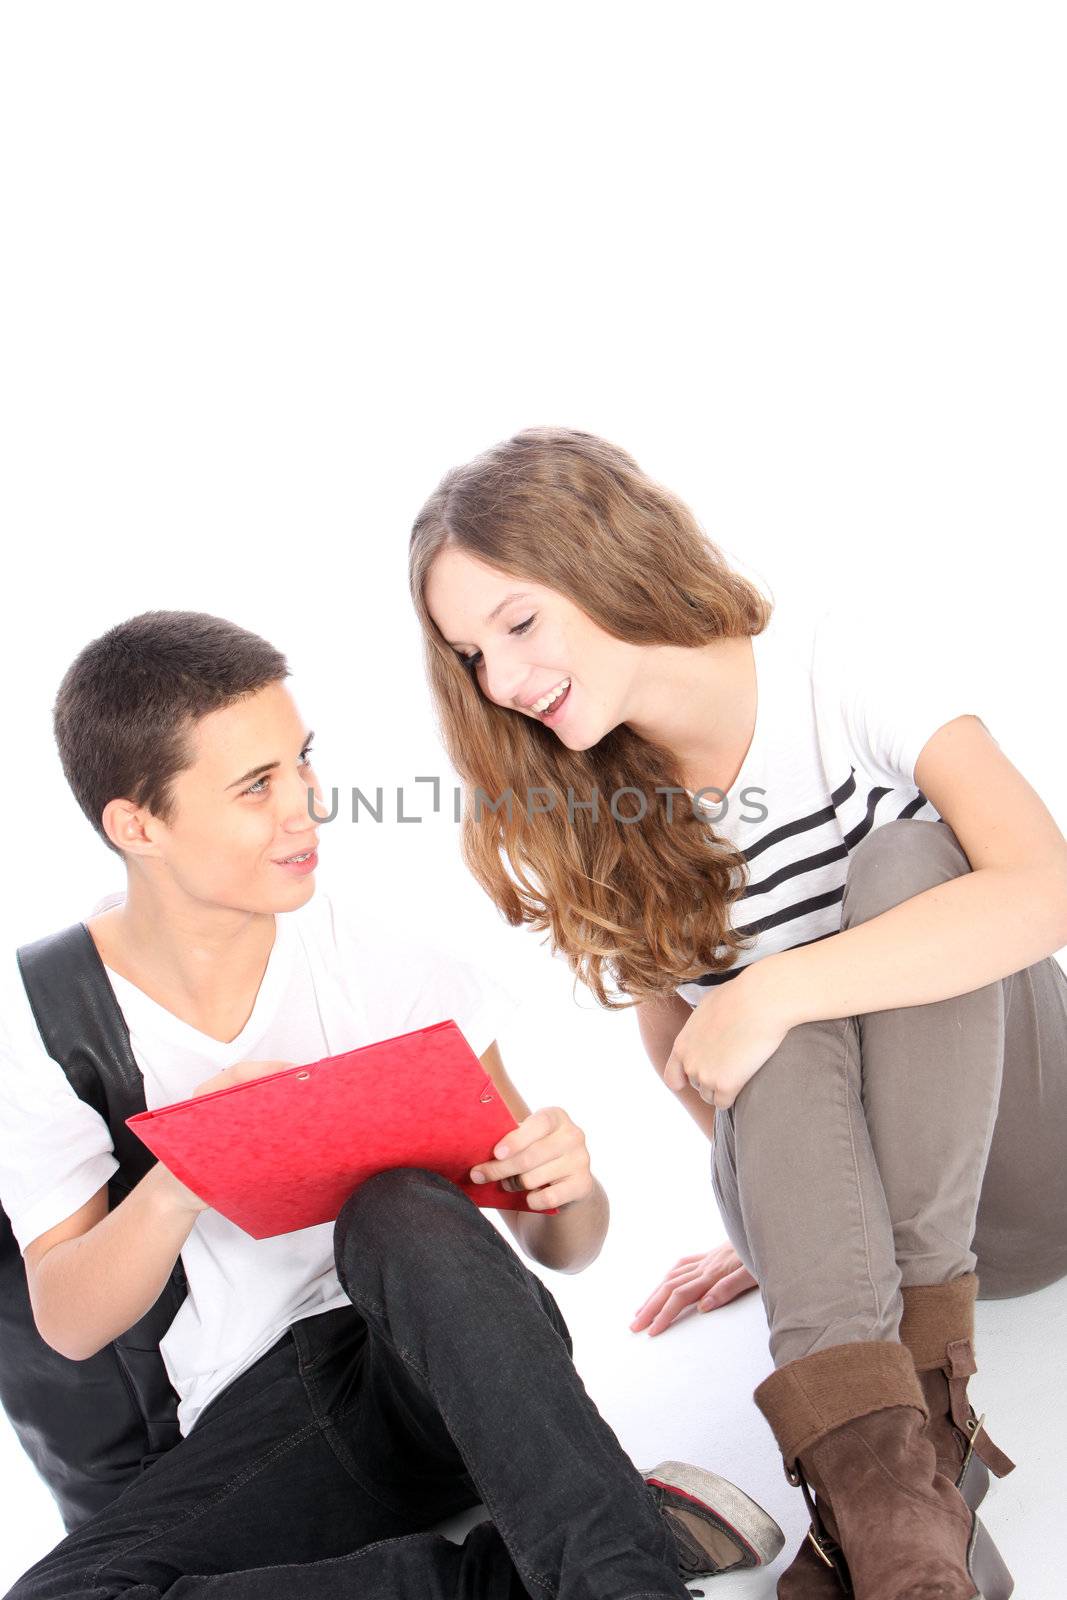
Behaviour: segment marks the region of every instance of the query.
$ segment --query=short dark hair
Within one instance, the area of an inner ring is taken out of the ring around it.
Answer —
[[[191,763],[188,734],[197,720],[289,675],[286,658],[265,640],[227,620],[203,613],[182,611],[148,611],[119,624],[84,647],[63,677],[53,711],[55,736],[64,773],[83,812],[109,848],[121,854],[106,835],[101,812],[111,799],[126,798],[168,822],[173,814],[173,778]]]

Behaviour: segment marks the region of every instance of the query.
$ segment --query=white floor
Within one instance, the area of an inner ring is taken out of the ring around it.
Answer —
[[[787,1534],[786,1551],[771,1570],[719,1580],[708,1592],[744,1600],[774,1596],[776,1579],[807,1525],[799,1495],[786,1482],[770,1434],[751,1400],[752,1389],[770,1369],[761,1303],[754,1293],[710,1315],[691,1314],[657,1339],[628,1332],[635,1309],[677,1257],[708,1247],[722,1236],[709,1193],[707,1143],[642,1061],[631,1018],[572,1010],[568,1001],[565,1042],[545,1053],[545,1018],[518,1017],[514,1039],[501,1038],[514,1077],[533,1105],[564,1104],[587,1130],[594,1163],[612,1200],[612,1229],[599,1261],[576,1278],[545,1273],[573,1332],[576,1362],[589,1390],[635,1463],[646,1468],[667,1457],[697,1461],[736,1481],[776,1517]],[[979,1376],[972,1385],[979,1408],[987,1410],[992,1437],[1019,1463],[1017,1472],[994,1487],[982,1510],[1016,1578],[1018,1600],[1059,1600],[1065,1589],[1057,1535],[1067,1504],[1067,1382],[1067,1280],[1016,1302],[979,1302]],[[3,1513],[0,1541],[0,1595],[62,1535],[52,1502],[0,1416],[0,1479]],[[456,1533],[476,1517],[448,1525]]]
[[[629,1334],[625,1322],[634,1309],[622,1283],[587,1294],[580,1279],[552,1281],[575,1338],[576,1357],[589,1389],[635,1462],[643,1468],[669,1456],[703,1463],[739,1483],[775,1516],[787,1534],[787,1549],[773,1569],[719,1580],[712,1592],[752,1600],[774,1596],[777,1575],[807,1525],[798,1494],[787,1485],[768,1432],[751,1402],[751,1390],[767,1370],[762,1309],[755,1294],[706,1317],[694,1314],[655,1341]],[[1067,1471],[1063,1443],[1067,1427],[1067,1391],[1059,1365],[1067,1348],[1067,1284],[1066,1280],[1024,1301],[983,1303],[979,1307],[982,1371],[976,1390],[997,1440],[1019,1463],[1016,1473],[992,1489],[983,1514],[1016,1577],[1018,1600],[1057,1600],[1065,1592],[1055,1526],[1060,1525],[1067,1502]],[[50,1501],[4,1422],[0,1424],[0,1480],[4,1487],[4,1522],[0,1561],[0,1594],[63,1533]],[[475,1513],[446,1527],[457,1535],[479,1517]]]
[[[666,1456],[700,1462],[738,1483],[776,1518],[786,1535],[786,1548],[772,1568],[698,1585],[716,1596],[769,1600],[808,1523],[799,1495],[787,1482],[769,1433],[751,1400],[751,1390],[767,1372],[762,1308],[755,1294],[708,1316],[691,1315],[667,1335],[638,1343],[615,1325],[631,1309],[621,1293],[571,1309],[569,1295],[557,1293],[575,1333],[576,1358],[592,1393],[634,1461],[643,1468]],[[1067,1513],[1067,1463],[1063,1444],[1067,1420],[1067,1384],[1057,1366],[1067,1349],[1067,1279],[1023,1301],[982,1303],[977,1309],[982,1374],[972,1385],[977,1401],[988,1411],[990,1432],[1018,1463],[1016,1472],[992,1488],[981,1513],[1016,1578],[1016,1600],[1061,1600],[1067,1591],[1056,1529]],[[474,1514],[445,1531],[458,1532],[477,1519]]]

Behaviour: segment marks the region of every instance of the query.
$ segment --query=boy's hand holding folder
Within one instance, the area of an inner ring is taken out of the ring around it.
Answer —
[[[189,1099],[129,1118],[129,1124],[203,1210],[210,1206],[260,1239],[334,1220],[350,1191],[376,1171],[399,1166],[427,1166],[456,1182],[477,1204],[502,1209],[552,1210],[547,1197],[527,1196],[527,1189],[565,1184],[557,1205],[582,1197],[593,1188],[583,1134],[558,1107],[534,1113],[517,1126],[500,1093],[453,1021],[447,1021],[302,1067],[279,1061],[240,1062],[203,1082]]]
[[[471,1171],[471,1179],[476,1184],[499,1181],[505,1188],[526,1191],[529,1210],[548,1211],[587,1197],[593,1192],[594,1182],[584,1133],[561,1107],[551,1107],[536,1112],[525,1118],[511,1134],[497,1144],[493,1153],[496,1160],[482,1162]]]

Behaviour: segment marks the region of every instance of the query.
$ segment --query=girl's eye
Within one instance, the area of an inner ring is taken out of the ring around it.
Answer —
[[[461,663],[468,669],[473,671],[482,661],[482,653],[477,651],[468,656],[460,656]],[[511,628],[509,632],[514,635],[521,635],[526,633],[536,619],[535,614]]]
[[[256,780],[241,793],[258,797],[265,795],[268,791],[270,779],[268,774]],[[301,752],[297,764],[302,767],[309,764],[313,746],[308,745]]]

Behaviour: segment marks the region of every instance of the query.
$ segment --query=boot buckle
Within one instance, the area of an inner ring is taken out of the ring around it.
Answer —
[[[828,1553],[814,1526],[810,1526],[808,1532],[807,1537],[821,1561],[833,1571],[837,1571],[836,1563]]]
[[[973,1414],[967,1419],[966,1426],[969,1436],[968,1444],[960,1471],[964,1472],[974,1452],[976,1440],[983,1427],[985,1420],[985,1413],[976,1418]]]

